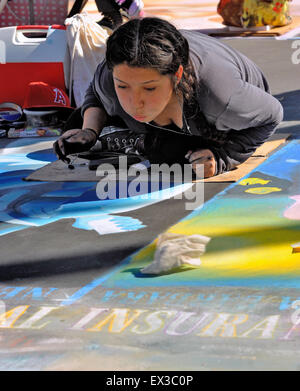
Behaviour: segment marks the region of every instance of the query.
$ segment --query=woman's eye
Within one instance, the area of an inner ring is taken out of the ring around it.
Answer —
[[[127,87],[126,86],[118,85],[117,87],[120,89],[126,89]]]
[[[153,91],[157,88],[153,87],[151,88],[145,88],[147,92],[148,91]]]

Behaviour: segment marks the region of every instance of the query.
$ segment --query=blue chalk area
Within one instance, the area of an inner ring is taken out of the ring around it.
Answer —
[[[59,208],[59,202],[50,200],[46,202],[42,202],[38,200],[32,200],[28,202],[20,203],[17,208],[18,209],[14,208],[14,204],[23,197],[30,194],[30,189],[19,189],[17,190],[11,191],[0,198],[1,211],[0,212],[0,220],[4,222],[8,222],[13,219],[16,219],[21,221],[25,224],[21,224],[21,226],[37,226],[49,223],[49,217]],[[7,230],[1,230],[0,226],[0,235],[6,234]]]
[[[140,220],[125,216],[117,216],[104,215],[95,220],[95,216],[91,217],[81,217],[77,218],[73,226],[74,227],[87,230],[94,230],[89,224],[91,222],[97,220],[100,224],[102,220],[105,225],[105,221],[108,217],[115,226],[115,231],[116,233],[120,232],[124,232],[135,231],[145,227],[147,227],[139,221]]]
[[[56,138],[52,137],[39,137],[33,138],[35,137],[31,138],[23,138],[15,139],[5,146],[5,148],[6,150],[19,147],[24,147],[29,146],[43,142],[45,142],[49,141],[54,142]]]
[[[0,221],[7,222],[8,222],[12,219],[17,217],[13,217],[11,212],[13,211],[9,208],[9,205],[15,201],[29,192],[28,190],[21,189],[19,190],[12,191],[7,194],[3,195],[0,199],[0,204],[1,208],[0,213]],[[24,225],[26,224],[24,220]]]
[[[134,210],[147,206],[171,197],[176,194],[181,192],[192,186],[188,184],[186,185],[181,185],[177,186],[172,189],[166,189],[158,192],[145,195],[136,196],[128,198],[117,199],[85,202],[86,203],[78,202],[74,202],[62,205],[60,209],[60,216],[64,218],[74,217],[74,216],[78,217],[92,214],[96,215],[103,214],[117,214]]]
[[[52,149],[42,148],[46,140],[18,139],[9,144],[9,148],[15,148],[11,154],[0,155],[0,220],[8,223],[12,220],[11,226],[0,226],[0,236],[32,226],[42,226],[66,218],[76,219],[73,227],[87,230],[91,230],[90,224],[93,220],[110,219],[111,230],[115,227],[116,233],[144,228],[143,224],[137,220],[125,216],[113,217],[110,214],[117,214],[141,208],[163,200],[183,191],[192,185],[182,185],[148,194],[148,193],[128,198],[99,200],[96,190],[98,182],[70,182],[57,184],[60,188],[53,188],[53,183],[43,182],[28,182],[21,180],[33,171],[56,159]],[[32,147],[36,143],[42,143],[40,151],[26,152],[27,145]],[[17,166],[23,167],[18,171]]]
[[[295,175],[299,175],[300,144],[300,140],[293,140],[285,146],[274,154],[269,157],[263,164],[259,166],[259,171],[268,175],[276,176],[278,178],[284,179],[292,181],[295,177]],[[249,173],[246,177],[250,177]],[[296,161],[293,163],[292,161]]]
[[[57,158],[52,149],[47,149],[45,150],[32,152],[27,154],[27,158],[29,159],[36,160],[48,163],[53,162],[57,160]]]
[[[138,230],[138,229],[146,227],[146,226],[141,223],[138,219],[135,219],[131,217],[121,216],[113,216],[112,219],[113,221],[116,225],[117,226],[124,231],[131,231]]]
[[[27,189],[17,189],[19,190],[15,190],[1,196],[0,203],[1,201],[1,206],[4,205],[5,207],[9,205],[12,202],[16,200],[22,196],[29,193],[29,190]]]
[[[18,167],[26,168],[26,170],[35,170],[42,167],[46,164],[56,160],[55,155],[51,149],[45,148],[41,145],[41,149],[37,151],[31,152],[26,153],[26,146],[30,146],[41,143],[43,144],[47,141],[55,142],[53,138],[47,138],[39,139],[30,138],[26,139],[18,139],[5,146],[5,150],[9,152],[10,149],[19,148],[24,148],[24,152],[21,150],[14,152],[10,154],[6,154],[0,155],[0,173],[8,173],[11,171],[16,171]]]
[[[34,182],[24,181],[22,180],[32,172],[30,171],[20,171],[22,172],[17,171],[16,173],[20,172],[19,173],[18,175],[14,175],[10,176],[2,174],[0,174],[0,193],[3,188],[6,192],[9,189],[20,187],[24,188],[29,187],[33,187],[41,184],[38,182]]]
[[[49,192],[42,195],[42,197],[52,197],[57,198],[55,197],[73,198],[77,198],[81,196],[82,194],[82,188],[79,187],[79,188],[74,187],[69,189],[64,189],[64,188]]]
[[[211,279],[207,278],[203,281],[199,280],[195,281],[194,279],[189,280],[187,276],[186,280],[178,282],[171,273],[169,276],[165,275],[158,276],[148,275],[144,275],[137,270],[135,270],[134,285],[133,284],[132,279],[118,279],[117,286],[112,278],[108,283],[105,278],[105,283],[103,286],[106,288],[131,289],[129,288],[150,287],[174,287],[178,286],[197,287],[243,287],[261,289],[268,289],[272,288],[285,289],[283,288],[292,289],[290,288],[299,289],[300,287],[300,279],[287,277],[286,279],[279,276],[270,276],[262,278],[229,279]],[[188,271],[183,271],[183,273],[188,273]],[[126,269],[122,272],[126,273]]]
[[[113,270],[108,274],[104,276],[94,280],[93,281],[77,291],[77,292],[67,299],[65,301],[61,302],[61,306],[67,306],[72,304],[81,299],[81,298],[89,293],[97,287],[101,285],[104,281],[112,276],[116,271],[117,270]]]
[[[31,201],[23,204],[19,206],[18,211],[20,213],[26,216],[36,217],[43,219],[43,218],[47,218],[54,215],[58,209],[59,205],[59,203],[55,200],[43,200],[42,202],[39,200],[33,200]]]
[[[87,183],[83,182],[72,182],[74,183],[69,183],[70,187],[66,187],[65,186],[61,189],[63,193],[66,190],[70,191],[73,187],[73,191],[77,190],[77,194],[73,196],[67,198],[65,204],[70,203],[87,203],[92,201],[96,201],[99,202],[99,200],[96,193],[96,183],[92,182]]]
[[[0,162],[0,174],[5,173],[16,171],[20,168],[20,171],[25,169],[23,168],[26,167],[26,170],[34,171],[42,167],[44,164],[43,162],[37,161],[34,164],[30,161],[24,161],[24,159],[16,156],[16,160],[12,161],[10,161]]]
[[[77,218],[75,223],[72,226],[76,228],[87,230],[93,230],[93,229],[89,224],[89,222],[96,220],[94,216],[91,217],[81,217]]]

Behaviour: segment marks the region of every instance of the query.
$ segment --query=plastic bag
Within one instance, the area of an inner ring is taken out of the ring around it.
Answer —
[[[200,255],[204,254],[207,244],[211,239],[211,238],[201,235],[196,234],[192,235],[177,234],[171,233],[166,233],[159,235],[155,255],[152,263],[141,270],[142,273],[147,274],[160,274],[183,265],[200,266],[201,264]]]
[[[73,91],[75,102],[77,107],[81,106],[87,89],[94,75],[96,69],[99,64],[105,57],[106,43],[108,36],[108,32],[89,17],[87,13],[83,13],[81,14],[77,14],[70,18],[66,19],[65,24],[67,27],[67,40],[71,59],[70,82],[70,95],[73,89]]]

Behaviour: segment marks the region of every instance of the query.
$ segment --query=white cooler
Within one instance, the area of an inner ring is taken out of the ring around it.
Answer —
[[[69,83],[70,61],[66,35],[66,27],[61,25],[55,25],[51,26],[17,26],[0,28],[0,102],[12,102],[23,106],[24,99],[27,87],[30,82],[37,81],[41,81],[62,89],[66,92]]]

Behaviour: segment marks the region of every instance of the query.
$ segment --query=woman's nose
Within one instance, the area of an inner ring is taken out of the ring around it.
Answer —
[[[143,99],[140,93],[133,93],[132,98],[132,103],[135,108],[139,108],[143,107],[144,104]]]

